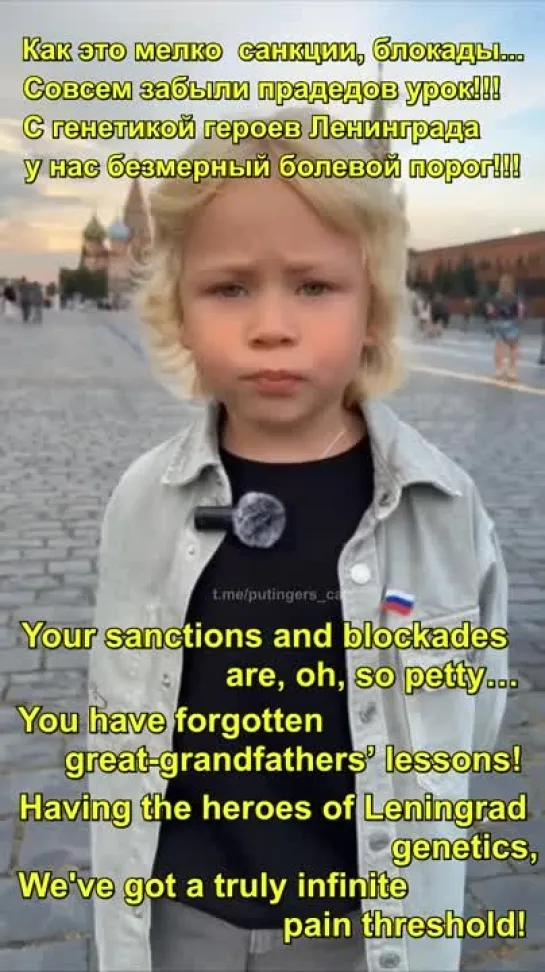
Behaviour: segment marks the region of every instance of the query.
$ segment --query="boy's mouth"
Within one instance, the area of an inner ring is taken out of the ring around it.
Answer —
[[[249,376],[249,380],[259,381],[259,380],[275,382],[276,381],[302,381],[302,375],[292,372],[280,370],[263,370]]]
[[[299,374],[291,372],[279,370],[275,371],[271,370],[264,370],[248,376],[247,380],[251,382],[259,392],[277,394],[288,394],[293,392],[303,380],[303,376]]]

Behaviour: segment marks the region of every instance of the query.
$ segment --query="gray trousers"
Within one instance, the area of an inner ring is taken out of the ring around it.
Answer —
[[[152,901],[151,943],[153,972],[366,972],[365,945],[359,922],[359,913],[351,915],[352,937],[339,939],[327,938],[315,939],[301,938],[284,945],[282,930],[245,930],[178,902],[166,899]]]

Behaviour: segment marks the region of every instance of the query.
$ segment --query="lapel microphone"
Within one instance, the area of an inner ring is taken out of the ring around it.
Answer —
[[[285,529],[287,517],[284,505],[280,500],[270,494],[255,492],[245,493],[234,507],[197,507],[194,512],[194,524],[197,531],[231,531],[243,545],[253,548],[269,549],[279,541]]]

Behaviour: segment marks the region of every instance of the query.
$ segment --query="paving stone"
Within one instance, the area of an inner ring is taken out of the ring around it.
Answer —
[[[77,670],[86,673],[88,666],[88,651],[84,650],[65,650],[61,649],[44,651],[43,656],[43,666],[46,671],[61,669]]]
[[[528,677],[535,691],[545,692],[545,665],[541,666],[532,666],[532,668],[528,670]]]
[[[495,876],[508,875],[514,873],[514,869],[510,862],[506,861],[493,860],[489,861],[481,861],[470,859],[467,866],[467,874],[469,885],[472,889],[478,887],[478,882]]]
[[[26,608],[36,603],[37,595],[31,590],[15,589],[13,590],[4,590],[0,591],[0,607],[10,608],[15,613],[24,617]]]
[[[45,571],[49,558],[53,555],[50,549],[40,543],[40,546],[22,550],[21,553],[22,562],[26,564],[32,562],[40,562],[43,566]],[[55,556],[68,555],[69,548],[65,547],[60,551],[55,550]]]
[[[61,708],[69,706],[73,700],[83,696],[85,689],[85,673],[70,671],[56,673],[43,672],[38,676],[31,674],[12,675],[6,696],[6,701],[16,705],[22,703],[38,702],[42,704],[55,702]]]
[[[535,603],[526,603],[518,601],[516,606],[517,616],[522,622],[526,621],[531,622],[536,621],[545,624],[545,606],[542,599]]]
[[[17,733],[21,731],[22,722],[20,714],[16,710],[15,706],[0,704],[0,735],[6,732]]]
[[[38,942],[58,936],[65,936],[75,933],[88,934],[91,929],[92,918],[90,902],[83,901],[77,892],[72,891],[67,898],[61,900],[29,898],[22,900],[19,881],[15,878],[2,878],[0,882],[0,946]]]
[[[533,586],[513,586],[512,584],[510,598],[513,605],[517,604],[530,603],[536,602],[541,605],[543,599],[543,591],[539,587]]]
[[[512,839],[520,837],[528,841],[531,850],[540,856],[534,865],[530,865],[525,861],[514,862],[514,868],[517,873],[528,874],[532,872],[545,872],[545,818],[541,816],[527,821],[520,825],[508,824],[500,826],[500,832]],[[545,875],[542,879],[545,894]]]
[[[0,949],[0,972],[88,972],[88,943],[86,939],[78,941],[67,941],[22,948]]]
[[[526,668],[527,673],[531,677],[527,677],[521,669],[510,671],[510,679],[516,680],[516,686],[509,688],[509,696],[518,696],[521,694],[532,690],[531,676],[532,668]]]
[[[0,875],[4,875],[8,872],[11,862],[12,853],[14,845],[15,827],[15,818],[0,820]]]
[[[89,869],[90,865],[89,854],[89,826],[84,820],[73,821],[29,821],[25,823],[24,835],[18,856],[18,866],[24,870],[36,869],[43,870],[64,868]]]
[[[4,578],[2,585],[5,591],[27,589],[32,591],[36,594],[36,598],[43,595],[43,591],[49,591],[58,590],[60,580],[46,574],[42,574],[39,576],[30,576],[22,577]]]
[[[83,587],[62,587],[61,589],[53,590],[48,590],[44,592],[36,592],[34,602],[37,605],[48,605],[52,604],[65,606],[74,605],[84,605],[91,602],[90,593]]]
[[[78,780],[68,779],[64,774],[63,767],[32,770],[28,769],[2,774],[0,778],[0,816],[13,815],[19,816],[20,794],[24,792],[29,794],[42,793],[45,799],[53,799],[57,800],[68,799],[73,800],[87,790],[87,780]]]
[[[524,697],[521,703],[521,706],[533,724],[537,725],[542,724],[545,728],[545,693],[539,692],[532,692]]]
[[[531,817],[541,817],[545,816],[545,763],[538,759],[530,764],[529,770],[531,785],[530,789],[531,795],[531,806]]]
[[[51,560],[49,563],[49,569],[52,574],[87,574],[92,573],[92,565],[90,561],[85,559],[73,560]]]
[[[93,613],[92,608],[86,605],[44,605],[27,611],[24,619],[32,625],[39,621],[44,621],[47,626],[55,627],[74,626],[91,626]]]
[[[472,884],[472,890],[484,910],[494,910],[498,915],[502,915],[511,909],[521,910],[527,912],[527,926],[524,940],[525,944],[545,944],[545,909],[544,878],[542,874],[536,874],[529,876],[525,874],[514,874],[510,876],[495,877],[488,880],[479,881],[478,885]]]
[[[16,651],[12,649],[4,649],[0,651],[0,671],[3,675],[39,672],[43,667],[43,657],[41,652],[26,652]]]
[[[3,584],[5,578],[16,577],[28,577],[39,576],[44,573],[45,567],[45,562],[17,560],[13,562],[0,562],[0,584]]]
[[[496,799],[501,795],[501,799],[510,800],[517,798],[522,793],[527,791],[531,775],[529,772],[525,774],[485,774],[479,775],[475,774],[471,782],[471,795],[473,799]]]
[[[507,947],[503,954],[499,951],[490,955],[488,961],[483,962],[483,956],[474,964],[469,962],[462,964],[462,970],[475,970],[475,972],[542,972],[545,968],[545,948],[527,949],[522,945],[507,952]]]
[[[22,766],[26,768],[54,767],[58,765],[62,754],[62,738],[60,734],[46,735],[36,733],[30,734],[25,734],[21,731],[17,733],[3,733],[0,737],[0,773],[4,773]]]

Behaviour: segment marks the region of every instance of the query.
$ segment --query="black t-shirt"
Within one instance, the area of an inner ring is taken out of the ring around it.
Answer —
[[[259,648],[185,649],[179,705],[199,713],[261,713],[267,708],[285,713],[321,714],[324,732],[252,733],[235,740],[225,739],[218,733],[174,733],[173,747],[176,751],[239,752],[249,745],[281,752],[298,745],[313,753],[352,751],[345,688],[298,687],[294,673],[303,666],[315,668],[319,661],[336,670],[336,682],[344,683],[346,676],[338,570],[339,554],[356,530],[373,496],[373,464],[367,438],[345,453],[324,460],[295,464],[271,464],[245,460],[223,451],[222,460],[231,483],[234,503],[247,491],[267,492],[281,499],[287,511],[287,526],[277,546],[267,550],[244,547],[233,535],[227,535],[193,591],[186,623],[202,622],[207,628],[260,628],[264,638]],[[335,870],[358,876],[355,821],[329,822],[321,814],[322,803],[354,793],[354,775],[350,772],[249,772],[211,773],[189,770],[168,783],[167,800],[188,800],[195,809],[190,820],[162,822],[155,874],[175,874],[180,900],[245,929],[281,927],[284,917],[310,916],[327,908],[338,916],[358,907],[357,900],[303,900],[297,896],[295,879],[298,871],[320,878]],[[312,808],[311,820],[201,820],[203,793],[218,801],[308,801]],[[290,878],[280,905],[272,905],[264,899],[216,898],[212,881],[219,872],[228,877],[255,878],[265,871],[274,878]],[[275,628],[321,628],[332,622],[333,648],[277,648],[271,642]],[[257,687],[238,689],[226,687],[226,671],[231,667],[273,667],[285,689]],[[183,891],[189,877],[204,879],[205,898],[188,898]]]

